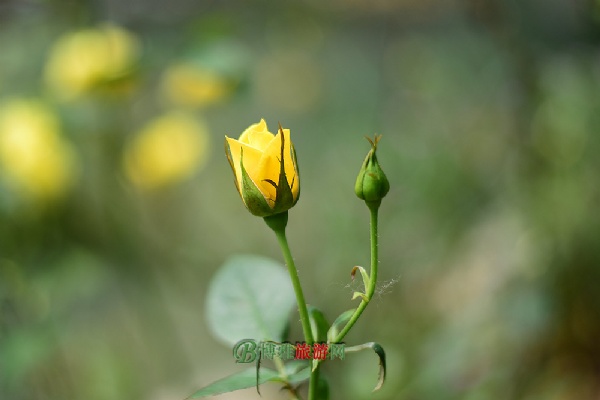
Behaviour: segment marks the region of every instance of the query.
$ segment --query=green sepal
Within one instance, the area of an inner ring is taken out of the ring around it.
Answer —
[[[284,155],[285,143],[285,136],[283,133],[283,129],[279,126],[281,142],[280,157],[280,168],[279,179],[277,184],[271,181],[267,181],[276,188],[276,197],[274,206],[271,212],[273,214],[282,213],[280,212],[286,211],[295,205],[299,197],[294,202],[293,194],[285,172],[285,159]],[[290,144],[292,160],[295,160],[295,152],[292,144]],[[294,166],[296,168],[295,163]]]
[[[243,197],[241,194],[241,189],[239,186],[238,179],[237,181],[236,175],[237,175],[235,167],[231,153],[230,147],[228,142],[226,138],[225,143],[225,151],[226,157],[231,168],[233,172],[234,177],[234,181],[236,188],[242,199],[243,201]]]
[[[371,349],[378,355],[379,359],[379,363],[378,382],[373,391],[377,391],[383,386],[386,376],[386,357],[385,352],[381,345],[377,343],[373,342],[369,342],[364,344],[350,347],[345,349],[346,354],[347,353],[360,351],[366,349]]]
[[[284,232],[287,225],[288,219],[288,212],[286,211],[284,212],[263,217],[266,223],[273,231],[278,232]]]
[[[295,179],[300,179],[299,168],[295,150],[293,143],[291,143],[290,146],[291,152],[291,156],[295,172]],[[300,196],[300,191],[301,187],[298,183],[298,193],[295,201],[294,204],[299,200]],[[283,137],[283,132],[282,135]]]

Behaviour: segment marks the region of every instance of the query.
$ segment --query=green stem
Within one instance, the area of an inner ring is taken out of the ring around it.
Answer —
[[[302,289],[293,258],[290,250],[285,232],[289,214],[285,212],[265,217],[264,219],[268,226],[274,231],[280,247],[282,251],[295,292],[301,323],[304,335],[305,342],[311,347],[314,343],[307,306],[304,297]],[[309,382],[309,400],[315,400],[317,387],[318,371],[311,371],[311,376]]]
[[[307,344],[312,345],[313,341],[308,312],[302,289],[295,265],[290,251],[285,232],[285,229],[278,229],[274,231],[283,254],[294,289],[298,306],[304,337]]]
[[[340,343],[359,318],[366,307],[372,298],[376,288],[378,265],[378,235],[377,231],[378,227],[378,212],[380,201],[376,202],[367,202],[370,212],[370,236],[371,256],[370,277],[368,286],[366,289],[366,299],[363,299],[356,309],[348,322],[332,343]]]
[[[320,363],[315,369],[311,371],[311,373],[309,381],[308,400],[316,400],[316,396],[318,384],[320,369]]]
[[[300,282],[287,240],[285,232],[285,227],[281,229],[274,229],[276,236],[284,257],[294,289],[297,301],[304,336],[306,343],[312,346],[313,342],[313,339],[307,307]],[[318,376],[318,368],[310,373],[308,399],[311,400],[315,400]]]

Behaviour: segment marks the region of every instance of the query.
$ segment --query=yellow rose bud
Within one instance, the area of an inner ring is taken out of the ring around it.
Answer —
[[[376,155],[377,145],[382,135],[379,136],[375,135],[374,140],[367,138],[372,147],[365,159],[356,181],[355,188],[355,193],[359,198],[364,200],[368,203],[379,204],[381,200],[388,192],[390,188],[389,182],[378,162]]]
[[[294,206],[298,199],[300,190],[298,169],[294,147],[290,139],[290,131],[280,127],[276,136],[269,132],[265,120],[261,119],[259,123],[252,125],[242,133],[238,140],[226,136],[225,151],[228,159],[235,176],[235,183],[245,205],[252,214],[263,217],[279,214]]]

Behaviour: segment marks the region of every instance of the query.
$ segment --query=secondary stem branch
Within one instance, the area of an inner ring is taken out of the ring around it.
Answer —
[[[376,288],[378,264],[378,212],[379,204],[368,204],[370,212],[370,237],[371,257],[371,261],[369,285],[366,289],[365,297],[358,306],[348,322],[334,340],[334,343],[340,343],[346,335],[351,329],[358,319],[372,298]]]

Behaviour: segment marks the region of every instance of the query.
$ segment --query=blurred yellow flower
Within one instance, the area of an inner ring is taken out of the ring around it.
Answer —
[[[61,138],[58,118],[47,106],[38,101],[13,100],[0,106],[0,173],[5,180],[19,191],[28,196],[41,200],[48,200],[58,197],[66,191],[74,176],[75,159],[73,150],[70,144]]]
[[[73,99],[100,84],[121,78],[130,73],[139,55],[139,43],[135,36],[120,27],[106,24],[97,28],[81,30],[64,36],[58,39],[51,51],[45,70],[45,79],[50,88],[61,97],[66,100]]]
[[[253,124],[243,132],[238,140],[226,137],[225,148],[226,154],[235,176],[235,183],[245,205],[252,214],[263,217],[283,212],[294,206],[298,199],[300,190],[299,177],[294,147],[290,138],[290,130],[280,128],[276,136],[269,132],[265,120],[261,119],[259,123]]]
[[[224,76],[203,67],[189,63],[182,63],[169,67],[165,72],[162,78],[162,89],[166,98],[171,102],[177,105],[188,106],[203,106],[219,102],[228,96],[232,92],[233,86]]]
[[[179,182],[190,176],[204,165],[207,157],[208,135],[207,128],[204,123],[189,113],[181,111],[173,111],[152,121],[140,131],[126,149],[124,156],[124,165],[126,174],[131,181],[138,186],[147,189],[157,188],[169,184]]]

